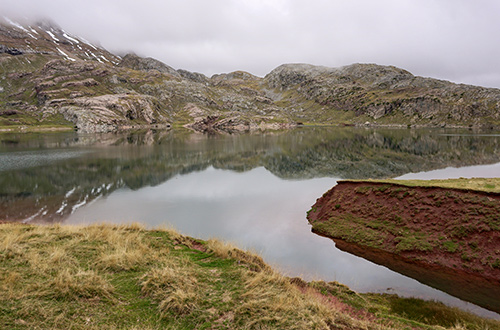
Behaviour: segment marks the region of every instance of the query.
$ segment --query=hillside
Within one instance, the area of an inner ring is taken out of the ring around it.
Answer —
[[[122,58],[77,36],[72,36],[52,23],[21,24],[8,20],[0,23],[0,127],[7,128],[42,126],[74,127],[82,131],[107,131],[132,127],[164,127],[170,125],[186,125],[200,131],[238,131],[292,127],[298,124],[361,125],[378,125],[500,128],[500,90],[451,83],[429,78],[416,77],[407,71],[395,67],[370,64],[355,64],[339,68],[331,68],[301,64],[288,64],[278,67],[263,78],[241,71],[207,77],[202,74],[173,68],[152,58],[143,58],[130,54]]]

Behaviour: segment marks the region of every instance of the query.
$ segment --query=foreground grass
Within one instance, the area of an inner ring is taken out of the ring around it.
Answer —
[[[500,329],[500,323],[479,318],[441,304],[380,295],[360,295],[339,284],[320,282],[306,283],[299,279],[289,279],[275,272],[258,257],[217,241],[198,241],[169,230],[145,230],[139,226],[115,226],[99,225],[84,227],[56,226],[33,226],[3,223],[0,227],[0,329],[444,329]]]
[[[432,187],[453,188],[458,189],[482,191],[489,192],[500,192],[500,178],[461,178],[457,179],[445,179],[423,180],[398,180],[394,179],[374,180],[368,180],[368,182],[383,182],[403,185],[411,187]]]

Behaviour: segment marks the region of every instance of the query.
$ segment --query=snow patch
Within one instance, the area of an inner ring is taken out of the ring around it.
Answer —
[[[90,52],[91,55],[101,63],[104,63],[99,57],[94,54],[95,53]]]
[[[38,212],[27,218],[22,221],[22,223],[28,223],[35,218],[41,214],[45,209],[45,207],[42,207]]]
[[[67,205],[66,201],[63,201],[63,202],[61,206],[56,212],[56,214],[62,214],[62,213],[64,209]]]
[[[29,30],[24,27],[20,24],[11,20],[8,18],[4,16],[3,18],[10,24],[19,29],[20,29],[25,32],[32,38],[36,40],[38,39],[33,35],[31,34]],[[37,32],[32,29],[31,28],[32,32],[38,33]]]
[[[8,18],[4,16],[4,19],[10,24],[28,33],[30,32],[20,24],[11,20]]]
[[[77,37],[82,41],[96,50],[98,49],[88,41],[85,39],[81,37]]]
[[[60,41],[52,32],[48,31],[46,31],[55,41],[59,42]]]
[[[59,52],[64,56],[67,57],[65,58],[72,61],[76,61],[77,60],[70,57],[64,52],[60,49],[61,48],[56,47]]]
[[[65,198],[67,198],[73,194],[75,192],[76,188],[75,186],[74,188],[67,192],[65,196]]]
[[[65,38],[75,43],[79,44],[79,41],[78,40],[71,37],[64,32],[63,35]]]
[[[72,208],[71,214],[72,213],[77,209],[83,206],[87,203],[87,196],[83,201],[77,204],[75,204]]]

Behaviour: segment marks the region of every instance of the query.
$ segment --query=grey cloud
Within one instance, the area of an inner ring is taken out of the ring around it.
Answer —
[[[419,75],[500,88],[500,45],[495,40],[500,27],[500,21],[496,17],[500,11],[500,3],[496,0],[437,0],[359,0],[343,1],[313,0],[309,1],[287,0],[210,0],[157,1],[107,0],[68,1],[56,0],[24,0],[8,1],[0,0],[1,12],[16,17],[25,16],[31,19],[42,16],[51,18],[69,32],[99,43],[111,51],[122,53],[133,51],[140,55],[154,57],[174,67],[201,72],[208,75],[241,69],[259,75],[264,75],[279,64],[290,62],[304,62],[328,66],[338,66],[361,62],[396,65]]]

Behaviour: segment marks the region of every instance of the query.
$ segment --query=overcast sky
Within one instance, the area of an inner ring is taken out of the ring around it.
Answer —
[[[416,75],[432,77],[471,84],[500,88],[500,0],[251,0],[28,0],[0,0],[0,13],[9,17],[35,19],[43,17],[50,18],[68,32],[98,43],[110,51],[120,54],[132,51],[141,56],[156,58],[175,68],[201,72],[207,75],[242,70],[263,76],[280,64],[298,62],[335,67],[359,62],[393,65],[406,69]]]

